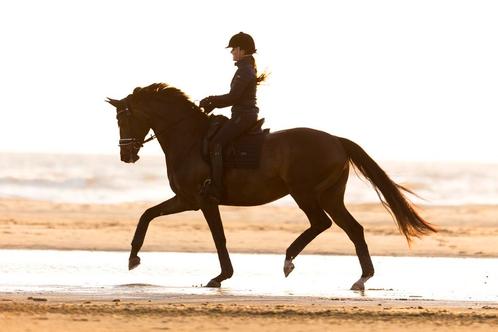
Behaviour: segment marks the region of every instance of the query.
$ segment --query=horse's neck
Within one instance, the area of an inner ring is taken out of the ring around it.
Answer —
[[[191,150],[202,143],[202,140],[207,129],[207,118],[202,116],[202,114],[197,114],[193,111],[183,112],[179,110],[174,114],[179,114],[177,118],[170,121],[165,121],[165,119],[158,117],[152,121],[158,125],[155,126],[154,131],[160,144],[162,149],[166,156],[168,164],[175,164],[191,152]]]

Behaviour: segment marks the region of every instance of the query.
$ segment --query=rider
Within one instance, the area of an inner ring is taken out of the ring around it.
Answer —
[[[237,69],[230,85],[230,92],[224,95],[210,96],[201,100],[199,105],[209,114],[215,108],[223,108],[231,105],[231,117],[216,134],[210,143],[211,179],[206,180],[204,190],[208,197],[217,203],[221,200],[223,184],[222,182],[223,170],[222,150],[230,141],[244,132],[254,125],[257,121],[259,109],[256,104],[256,92],[257,84],[265,79],[266,73],[257,77],[257,70],[255,60],[252,55],[256,52],[255,44],[253,38],[248,34],[241,32],[231,37],[227,48],[232,48],[231,53]]]

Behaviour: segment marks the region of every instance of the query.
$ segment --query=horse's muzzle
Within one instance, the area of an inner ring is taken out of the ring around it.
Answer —
[[[120,153],[121,157],[121,161],[125,162],[126,163],[135,163],[140,157],[138,156],[138,152],[140,149],[142,145],[138,143],[136,139],[132,138],[128,138],[126,139],[120,139],[119,144],[119,145],[121,149]]]
[[[127,154],[123,155],[122,153],[121,157],[121,161],[125,162],[126,163],[134,163],[140,159],[141,158],[137,155],[139,154]]]

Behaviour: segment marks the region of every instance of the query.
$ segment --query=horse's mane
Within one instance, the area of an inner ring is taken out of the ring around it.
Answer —
[[[190,98],[182,91],[165,83],[155,83],[145,87],[139,87],[135,88],[132,94],[133,98],[138,98],[143,100],[158,99],[166,103],[184,103],[201,112],[203,111],[189,99]]]

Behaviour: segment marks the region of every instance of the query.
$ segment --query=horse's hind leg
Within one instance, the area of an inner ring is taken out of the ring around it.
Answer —
[[[374,275],[374,270],[367,244],[365,240],[363,228],[349,212],[344,204],[344,196],[345,186],[348,175],[346,172],[345,174],[338,183],[321,194],[320,199],[320,206],[327,211],[337,225],[344,230],[354,245],[362,270],[362,274],[359,280],[354,283],[351,288],[353,290],[364,290],[364,283]]]
[[[284,273],[286,277],[291,273],[294,268],[292,261],[313,239],[332,225],[332,221],[330,219],[320,206],[314,195],[309,194],[303,195],[294,193],[290,193],[295,200],[300,208],[304,211],[310,222],[311,226],[300,235],[296,239],[288,248],[286,252],[286,256],[284,266]]]

